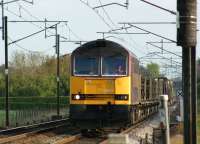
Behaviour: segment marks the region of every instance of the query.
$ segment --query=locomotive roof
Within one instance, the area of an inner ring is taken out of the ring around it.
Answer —
[[[116,43],[116,42],[104,39],[96,39],[98,40],[91,41],[84,44],[79,47],[72,52],[72,56],[75,52],[76,53],[83,50],[83,52],[85,48],[96,48],[105,47],[116,48],[121,49],[125,51],[131,56],[136,58],[136,55],[126,48],[118,43]]]

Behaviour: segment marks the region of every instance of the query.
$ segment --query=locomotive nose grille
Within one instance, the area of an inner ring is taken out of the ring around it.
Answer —
[[[102,79],[104,80],[100,79],[86,79],[85,82],[85,93],[90,94],[114,94],[115,92],[115,80],[113,79]]]

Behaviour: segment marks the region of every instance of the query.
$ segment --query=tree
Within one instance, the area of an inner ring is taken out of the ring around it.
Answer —
[[[147,69],[153,77],[158,77],[160,74],[160,68],[158,64],[154,63],[149,63],[151,64],[147,64]]]
[[[38,53],[25,53],[20,51],[16,51],[13,55],[11,60],[9,70],[10,68],[10,96],[24,96],[22,97],[31,96],[44,96],[42,97],[51,96],[55,96],[56,94],[56,68],[57,64],[56,59],[54,56],[50,56],[42,55]],[[70,55],[65,55],[60,58],[60,78],[61,82],[60,87],[60,95],[64,96],[69,94],[69,87],[70,65]],[[1,85],[1,78],[0,80],[0,87]]]

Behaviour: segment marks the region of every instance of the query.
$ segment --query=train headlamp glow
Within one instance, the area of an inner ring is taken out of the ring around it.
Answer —
[[[124,98],[126,101],[128,98],[128,96],[125,95]]]
[[[76,94],[78,95],[75,95],[75,99],[78,100],[80,99],[80,95]]]

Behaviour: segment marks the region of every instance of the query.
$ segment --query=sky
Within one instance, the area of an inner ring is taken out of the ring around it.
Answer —
[[[66,23],[60,23],[58,26],[58,33],[67,39],[62,38],[60,43],[61,55],[70,53],[80,45],[68,42],[63,42],[64,40],[79,41],[89,41],[102,38],[102,34],[98,34],[97,32],[106,32],[110,30],[119,28],[123,26],[119,22],[176,22],[176,16],[145,3],[139,0],[129,0],[129,4],[128,9],[118,5],[112,5],[94,10],[93,7],[99,6],[102,4],[115,3],[124,4],[127,0],[33,0],[34,4],[33,5],[21,0],[17,2],[9,4],[5,6],[5,14],[8,18],[9,21],[16,20],[44,20],[45,18],[48,20],[58,20],[69,21]],[[155,36],[150,34],[137,34],[127,35],[123,34],[119,35],[110,34],[106,34],[107,39],[120,43],[133,52],[141,62],[144,65],[148,63],[155,62],[161,65],[162,69],[161,70],[166,74],[175,76],[181,72],[180,63],[181,65],[181,59],[174,55],[165,52],[161,53],[161,50],[146,43],[146,42],[161,41],[161,38]],[[39,34],[18,42],[18,43],[9,45],[9,60],[10,62],[15,51],[31,52],[36,51],[42,54],[49,55],[55,55],[55,51],[54,47],[55,43],[55,37],[49,35],[54,35],[56,30],[52,29],[46,33],[50,36],[45,39],[45,33],[43,32]],[[14,41],[44,28],[45,27],[45,23],[16,23],[8,22],[8,30],[9,42]],[[138,25],[137,26],[176,41],[176,24],[149,25]],[[151,2],[170,10],[176,11],[176,0],[151,0]],[[163,43],[163,48],[169,51],[176,53],[177,55],[181,55],[181,47],[176,46],[174,43]],[[1,40],[0,47],[0,64],[4,64],[4,41]],[[122,30],[117,32],[122,32],[139,33],[144,32],[134,28],[131,28],[126,31]],[[156,56],[151,52],[160,52],[162,57],[165,57],[169,59],[156,59],[161,56]],[[198,34],[197,57],[200,57],[199,42],[199,32]],[[48,27],[56,23],[47,23]],[[198,16],[198,30],[199,28],[199,14]],[[198,13],[200,12],[199,3],[198,5]],[[154,56],[155,59],[149,59],[149,57],[153,58]],[[161,46],[161,44],[157,44],[157,46]],[[5,0],[6,2],[10,0]],[[172,68],[174,66],[177,68]]]

